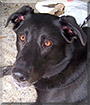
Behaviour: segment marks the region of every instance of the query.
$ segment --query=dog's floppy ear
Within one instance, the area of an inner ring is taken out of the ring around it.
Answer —
[[[10,15],[10,17],[8,19],[5,27],[7,27],[7,25],[9,24],[10,20],[14,25],[13,29],[17,28],[20,24],[23,20],[24,21],[27,16],[34,13],[34,11],[31,7],[27,6],[24,6],[22,7],[14,13]]]
[[[59,18],[60,26],[61,24],[61,32],[63,36],[66,40],[68,43],[72,43],[74,39],[75,39],[79,38],[81,42],[81,43],[84,47],[86,45],[87,37],[85,33],[83,31],[79,26],[76,21],[74,17],[70,16],[63,16]]]

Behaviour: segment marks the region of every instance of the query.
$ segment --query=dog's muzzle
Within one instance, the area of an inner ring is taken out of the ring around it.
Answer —
[[[15,83],[21,87],[25,87],[25,86],[34,84],[39,80],[39,76],[38,73],[34,72],[34,70],[30,70],[32,71],[21,68],[19,68],[14,66],[11,71],[11,73],[15,81]]]
[[[19,82],[21,82],[28,81],[30,73],[27,71],[23,70],[19,68],[13,68],[13,70],[12,74],[14,78],[15,79]]]

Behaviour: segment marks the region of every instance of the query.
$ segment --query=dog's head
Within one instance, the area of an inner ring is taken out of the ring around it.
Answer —
[[[86,42],[86,36],[82,30],[78,25],[73,17],[69,16],[63,16],[59,18],[59,17],[47,14],[34,13],[34,11],[31,7],[27,6],[24,6],[14,13],[9,17],[6,26],[7,26],[10,21],[14,24],[13,29],[15,32],[17,36],[17,39],[16,44],[18,52],[17,56],[16,61],[12,69],[12,74],[15,79],[22,84],[32,83],[32,84],[36,82],[42,78],[48,77],[48,78],[60,72],[67,66],[70,61],[71,57],[72,59],[74,49],[73,48],[73,43],[81,42],[82,46],[85,46]]]

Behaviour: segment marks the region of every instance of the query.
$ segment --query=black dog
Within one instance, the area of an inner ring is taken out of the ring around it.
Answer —
[[[11,72],[14,78],[19,86],[27,86],[33,83],[37,91],[38,96],[37,98],[37,102],[76,102],[81,101],[85,99],[87,95],[87,83],[86,74],[87,76],[86,69],[87,49],[87,37],[83,30],[81,29],[74,18],[70,16],[65,16],[59,17],[47,14],[35,13],[34,12],[32,8],[28,6],[24,6],[14,13],[9,17],[6,26],[7,26],[10,21],[14,24],[13,30],[14,30],[17,35],[17,40],[16,44],[18,52],[15,64],[13,66]],[[85,30],[88,28],[84,29]]]

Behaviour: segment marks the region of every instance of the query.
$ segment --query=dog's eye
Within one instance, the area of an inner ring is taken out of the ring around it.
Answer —
[[[45,41],[44,45],[47,47],[51,46],[52,44],[53,43],[49,40]]]
[[[25,41],[26,39],[24,35],[21,35],[20,38],[21,41]]]

